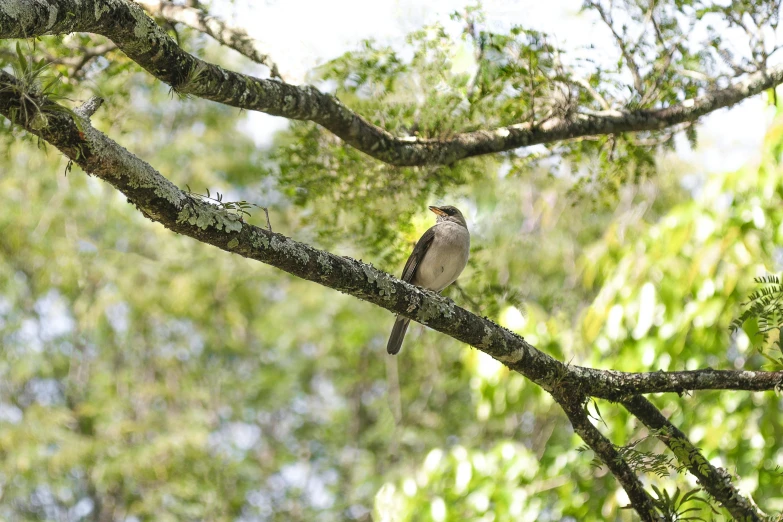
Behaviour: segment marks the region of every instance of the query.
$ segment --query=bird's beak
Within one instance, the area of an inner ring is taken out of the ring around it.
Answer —
[[[446,216],[447,214],[437,206],[428,206],[429,210],[436,214],[440,216]]]

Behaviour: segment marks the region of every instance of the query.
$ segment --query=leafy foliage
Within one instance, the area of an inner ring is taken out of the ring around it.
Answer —
[[[783,287],[778,276],[770,275],[753,278],[760,287],[749,295],[746,310],[732,322],[731,329],[737,332],[748,320],[756,320],[758,327],[758,334],[766,344],[770,333],[774,330],[778,331],[783,325]],[[780,348],[780,338],[774,343]]]
[[[710,504],[703,498],[696,496],[701,490],[697,488],[682,493],[678,487],[671,496],[666,489],[662,491],[654,485],[650,486],[658,497],[654,499],[654,504],[656,508],[667,522],[673,522],[693,520],[699,520],[703,521],[706,520],[693,512],[701,512],[700,507],[686,506],[689,502],[696,502],[708,505]],[[712,510],[714,514],[719,514],[716,510]]]
[[[0,518],[11,520],[97,519],[136,520],[367,520],[373,513],[378,520],[633,520],[612,475],[590,468],[590,456],[546,392],[476,351],[414,325],[401,358],[386,359],[383,348],[392,317],[367,305],[167,232],[145,220],[106,186],[76,171],[64,178],[58,156],[10,139],[0,168],[0,417]],[[730,338],[728,330],[759,273],[775,272],[783,220],[781,208],[783,129],[779,117],[769,130],[761,162],[734,172],[711,173],[673,158],[666,133],[588,139],[436,168],[405,169],[383,166],[344,146],[315,125],[295,123],[265,152],[244,137],[242,115],[231,109],[170,92],[111,49],[82,67],[68,60],[105,41],[84,35],[39,40],[24,57],[31,81],[55,71],[61,77],[48,92],[77,100],[99,92],[108,102],[92,121],[179,185],[221,187],[221,194],[194,194],[264,224],[261,215],[247,215],[248,205],[268,207],[277,231],[395,270],[431,220],[424,205],[445,199],[466,211],[473,239],[470,265],[450,294],[459,304],[493,318],[548,353],[571,363],[631,371],[706,367],[759,369],[766,361],[749,349],[759,321],[744,321]],[[395,134],[446,137],[457,131],[592,111],[655,106],[703,92],[731,72],[715,46],[700,54],[689,40],[669,45],[718,13],[698,2],[661,2],[648,20],[649,2],[615,2],[612,18],[630,30],[655,23],[661,32],[645,30],[630,54],[643,66],[638,91],[621,52],[608,64],[571,59],[548,35],[521,27],[491,30],[476,8],[455,15],[457,35],[438,25],[415,32],[403,51],[367,43],[314,72],[314,80],[333,87],[342,101]],[[768,512],[783,510],[780,483],[780,397],[716,392],[653,399],[712,461],[720,462],[745,480],[741,487]],[[728,518],[700,502],[693,482],[624,410],[602,402],[599,426],[650,485],[660,510],[672,520]],[[180,32],[182,46],[229,67],[231,59],[189,31]],[[4,41],[0,59],[22,63]],[[758,14],[764,7],[751,2],[742,8]],[[592,190],[610,192],[611,198],[592,198]]]
[[[20,120],[31,123],[31,127],[39,129],[47,125],[46,113],[59,112],[65,112],[72,115],[72,111],[56,103],[44,103],[39,100],[44,96],[53,102],[64,98],[56,89],[60,79],[58,75],[52,75],[48,63],[42,58],[26,57],[20,42],[16,42],[16,60],[11,62],[13,72],[18,81],[14,83],[0,86],[0,92],[11,93],[18,101],[18,109],[14,109],[11,114],[11,121],[12,125]],[[39,140],[39,145],[43,144]]]
[[[650,473],[655,475],[660,478],[668,478],[672,472],[679,474],[686,470],[684,464],[680,463],[670,455],[657,449],[640,451],[637,447],[642,444],[657,437],[658,434],[646,436],[618,448],[618,452],[634,471],[640,474],[645,474]]]

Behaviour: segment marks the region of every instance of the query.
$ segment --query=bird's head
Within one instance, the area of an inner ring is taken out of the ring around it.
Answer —
[[[450,205],[444,206],[429,206],[430,210],[437,215],[437,222],[450,221],[457,223],[467,228],[465,219],[460,210],[455,207]]]

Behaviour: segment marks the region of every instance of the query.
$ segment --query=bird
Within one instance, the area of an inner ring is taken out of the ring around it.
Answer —
[[[459,209],[453,206],[428,206],[429,210],[437,215],[436,224],[427,230],[416,244],[404,267],[401,280],[439,293],[457,279],[467,264],[470,248],[470,236],[465,219]],[[393,355],[400,351],[410,319],[397,315],[387,346],[387,353]]]

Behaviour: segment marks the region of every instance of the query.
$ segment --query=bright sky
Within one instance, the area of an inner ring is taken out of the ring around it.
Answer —
[[[305,74],[316,65],[357,47],[362,39],[372,38],[382,43],[402,44],[406,34],[425,25],[439,22],[449,27],[451,13],[473,3],[466,0],[331,0],[271,0],[248,2],[237,0],[237,5],[220,14],[245,28],[252,36],[263,42],[284,76],[293,83],[303,83]],[[700,145],[696,151],[691,151],[683,139],[678,149],[680,156],[709,172],[733,170],[757,157],[760,145],[774,110],[765,105],[763,97],[757,96],[729,110],[722,110],[704,119],[700,129]],[[489,26],[499,28],[519,24],[546,32],[555,38],[559,45],[567,49],[594,44],[597,52],[614,58],[615,48],[611,36],[594,15],[580,13],[581,0],[485,0],[483,4]],[[250,131],[260,145],[268,144],[274,131],[285,127],[286,120],[254,112],[248,114]]]

